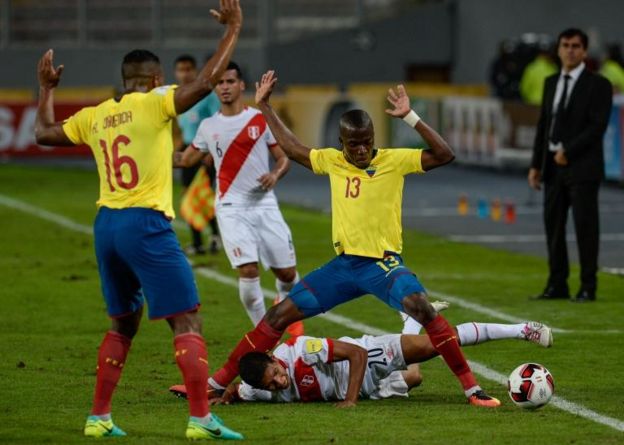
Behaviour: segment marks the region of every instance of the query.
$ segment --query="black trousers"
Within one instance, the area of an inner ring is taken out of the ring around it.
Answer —
[[[574,222],[581,270],[581,289],[593,292],[597,289],[597,276],[599,244],[599,218],[598,201],[599,181],[581,182],[575,182],[570,176],[568,169],[559,167],[554,167],[552,176],[544,183],[544,221],[546,232],[549,262],[549,285],[559,289],[567,290],[567,279],[569,275],[569,265],[566,240],[566,226],[569,208],[571,207]]]

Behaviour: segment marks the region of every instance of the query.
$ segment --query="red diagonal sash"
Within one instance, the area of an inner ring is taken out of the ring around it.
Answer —
[[[219,198],[223,197],[235,179],[247,158],[251,152],[257,141],[264,133],[266,126],[266,122],[262,114],[256,114],[241,130],[232,142],[226,151],[221,164],[218,175],[219,187]],[[257,134],[249,130],[254,126],[259,128]],[[252,132],[256,139],[252,138]]]
[[[299,391],[300,397],[302,402],[318,401],[323,400],[321,389],[316,375],[313,368],[305,363],[300,357],[295,363],[294,370],[295,383]]]

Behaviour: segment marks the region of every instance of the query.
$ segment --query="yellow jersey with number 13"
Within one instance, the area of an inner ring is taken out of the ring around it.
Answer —
[[[348,162],[340,150],[328,149],[313,149],[310,153],[311,164],[315,174],[329,175],[331,190],[332,214],[332,236],[335,250],[338,255],[343,253],[374,258],[384,258],[384,252],[402,253],[402,232],[401,213],[404,176],[410,173],[424,173],[421,163],[422,150],[400,148],[378,149],[369,166],[365,169],[361,169]]]
[[[73,143],[89,145],[95,158],[100,179],[100,195],[96,205],[117,209],[136,207],[150,208],[162,212],[171,219],[175,216],[172,204],[172,157],[173,147],[171,121],[176,114],[174,99],[175,86],[162,86],[154,89],[148,93],[132,93],[123,95],[120,100],[110,99],[96,106],[84,108],[65,121],[63,125],[64,132]]]

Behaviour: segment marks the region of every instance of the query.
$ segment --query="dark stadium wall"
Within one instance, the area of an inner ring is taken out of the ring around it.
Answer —
[[[120,71],[121,61],[125,53],[134,48],[122,49],[72,49],[56,48],[54,56],[55,63],[65,65],[62,82],[62,86],[70,87],[75,86],[100,86],[113,85],[117,86],[121,84]],[[48,47],[43,47],[39,49],[8,49],[0,50],[0,88],[37,88],[36,67],[39,58]],[[183,53],[189,53],[197,58],[198,62],[202,62],[207,55],[213,51],[216,46],[216,41],[203,51],[196,48],[188,50],[178,50],[155,48],[148,45],[144,47],[155,52],[161,60],[165,71],[165,80],[169,83],[174,83],[173,70],[173,64],[176,57]],[[264,64],[264,52],[258,48],[248,48],[242,47],[237,49],[233,58],[238,61],[244,71],[254,78],[259,75]]]
[[[405,79],[407,64],[423,65],[452,64],[451,81],[455,83],[487,83],[488,68],[496,53],[499,42],[507,38],[514,38],[529,32],[550,34],[555,38],[560,31],[569,26],[581,27],[590,34],[592,56],[600,57],[603,43],[614,41],[624,43],[624,29],[621,25],[622,0],[496,0],[456,0],[445,2],[426,4],[405,12],[398,17],[367,25],[360,31],[342,31],[270,47],[268,59],[271,66],[279,70],[281,77],[289,82],[318,83],[322,80],[341,84],[360,81],[397,81]],[[375,44],[366,51],[358,43],[372,36]]]
[[[256,79],[265,69],[276,68],[284,83],[334,83],[343,84],[361,81],[400,81],[406,78],[407,65],[451,65],[451,81],[458,83],[486,83],[488,68],[496,53],[498,43],[505,38],[514,38],[528,32],[547,33],[554,36],[565,27],[576,26],[587,29],[593,42],[592,53],[599,56],[601,44],[613,41],[624,43],[624,29],[621,25],[622,0],[452,0],[422,4],[401,12],[398,17],[372,22],[361,28],[317,35],[289,43],[274,43],[265,48],[257,41],[239,45],[234,58],[241,63],[248,80]],[[55,60],[66,65],[63,82],[65,86],[99,86],[119,83],[119,64],[125,48],[70,49],[56,48]],[[35,48],[8,47],[0,49],[0,88],[34,88],[36,84],[35,62],[48,47]],[[172,80],[171,64],[176,56],[185,50],[147,46],[160,56],[164,64],[168,80]],[[216,42],[206,44],[206,51],[194,48],[188,52],[200,58],[215,48]]]
[[[287,82],[308,83],[330,82],[343,85],[351,82],[394,81],[405,79],[407,64],[440,65],[449,64],[451,59],[452,34],[450,27],[450,5],[445,3],[436,3],[409,10],[397,17],[370,23],[358,29],[341,31],[315,36],[289,43],[270,45],[268,53],[269,64],[279,72],[280,78]]]
[[[233,58],[242,66],[248,80],[257,79],[266,69],[275,68],[284,82],[293,83],[347,83],[361,81],[392,81],[404,79],[407,64],[450,65],[452,35],[449,16],[450,3],[429,3],[407,11],[399,17],[371,23],[361,29],[342,31],[314,36],[284,44],[272,44],[263,49],[259,44],[239,45]],[[101,86],[119,82],[119,65],[126,48],[100,48],[90,49],[55,48],[55,62],[66,64],[63,86]],[[5,88],[34,88],[36,84],[35,62],[48,47],[39,49],[27,48],[0,49],[0,85]],[[168,80],[173,80],[171,66],[176,56],[183,52],[189,52],[199,58],[216,46],[214,42],[206,45],[207,49],[204,53],[194,48],[188,51],[154,47],[146,47],[159,55],[165,67]]]

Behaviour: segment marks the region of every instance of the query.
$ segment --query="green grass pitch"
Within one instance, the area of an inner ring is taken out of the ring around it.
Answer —
[[[101,295],[91,237],[0,203],[0,379],[0,442],[20,444],[70,444],[91,442],[81,436],[92,398],[97,348],[109,324]],[[500,341],[463,349],[467,357],[505,375],[521,363],[531,361],[542,363],[553,373],[557,396],[624,425],[624,352],[621,346],[624,315],[624,279],[601,273],[598,303],[578,306],[564,301],[529,302],[526,297],[542,287],[547,269],[543,259],[457,243],[409,230],[404,233],[404,258],[429,290],[455,296],[519,318],[541,320],[567,332],[555,334],[554,347],[548,350],[524,341]],[[229,426],[244,433],[250,443],[351,444],[547,443],[554,444],[624,444],[624,432],[550,405],[533,413],[513,406],[503,385],[477,376],[484,388],[504,403],[496,411],[469,407],[457,382],[440,359],[423,364],[424,383],[403,400],[363,401],[355,409],[339,410],[329,403],[277,405],[243,404],[214,408]],[[166,389],[181,380],[173,355],[172,338],[166,323],[145,320],[133,346],[112,406],[115,422],[129,434],[127,438],[109,440],[125,444],[183,444],[187,413],[186,403],[171,396]],[[96,211],[97,180],[95,171],[66,168],[0,165],[0,196],[11,197],[90,227]],[[239,302],[237,289],[196,274],[212,370],[222,364],[231,348],[251,325]],[[285,217],[291,227],[302,275],[332,258],[330,217],[283,205]],[[336,313],[383,330],[399,332],[401,325],[398,315],[370,296],[334,309]],[[306,321],[307,333],[320,336],[362,335],[359,331],[322,319]],[[452,323],[501,320],[455,305],[444,313]],[[198,264],[235,278],[223,254],[199,258]],[[263,274],[263,287],[273,288],[272,276]],[[182,244],[188,243],[187,230],[179,229]]]

